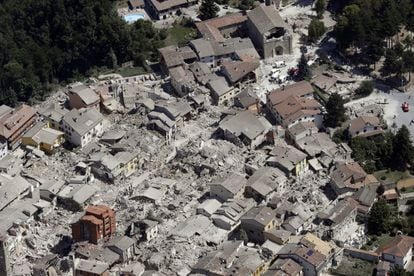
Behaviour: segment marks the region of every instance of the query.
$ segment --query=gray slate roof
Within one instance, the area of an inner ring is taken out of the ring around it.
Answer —
[[[286,28],[286,24],[283,20],[278,12],[274,6],[266,6],[262,4],[257,7],[247,14],[248,19],[254,24],[261,34],[265,33],[276,27],[282,27]]]
[[[83,108],[78,110],[74,109],[64,115],[63,120],[78,133],[82,136],[83,135],[92,129],[97,125],[103,121],[103,115],[94,109],[89,109]]]

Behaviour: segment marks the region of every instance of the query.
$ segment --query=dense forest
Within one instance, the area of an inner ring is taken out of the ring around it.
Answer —
[[[385,53],[387,48],[392,48],[397,45],[391,38],[404,28],[409,31],[414,31],[414,0],[343,0],[339,11],[337,24],[334,31],[340,50],[352,48],[357,51],[360,62],[367,64],[375,64]],[[409,48],[409,51],[392,51],[387,59],[391,62],[385,68],[383,73],[386,75],[394,73],[403,73],[404,67],[408,70],[414,69],[414,56],[411,50],[410,40],[404,40],[400,42],[405,48]],[[408,64],[403,64],[403,60],[409,60]]]
[[[93,69],[100,67],[113,68],[125,61],[133,60],[137,64],[142,63],[144,59],[155,57],[157,48],[161,47],[166,34],[153,29],[151,22],[141,20],[132,25],[128,25],[116,13],[113,0],[19,0],[0,0],[0,104],[14,105],[19,101],[42,99],[50,89],[52,84],[70,80],[88,74]]]

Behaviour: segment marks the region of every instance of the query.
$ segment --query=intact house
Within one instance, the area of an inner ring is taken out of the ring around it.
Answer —
[[[281,259],[279,258],[274,261],[270,266],[263,276],[277,276],[281,275],[292,276],[302,276],[303,274],[302,270],[302,266],[293,260],[291,259]]]
[[[194,51],[197,55],[199,61],[205,63],[210,66],[214,67],[221,64],[222,61],[227,60],[238,59],[237,53],[238,51],[247,50],[254,52],[256,51],[252,42],[249,38],[230,38],[224,41],[219,41],[211,40],[204,38],[197,38],[199,39],[192,40],[189,45]]]
[[[241,223],[240,227],[245,230],[250,241],[257,243],[263,243],[265,240],[265,231],[268,231],[272,229],[276,226],[276,214],[271,208],[263,206],[255,207],[249,210],[246,214],[241,217]]]
[[[261,4],[247,14],[248,19],[247,21],[248,33],[258,50],[261,56],[265,59],[279,55],[290,54],[293,52],[292,45],[292,32],[290,28],[281,17],[276,9],[274,5],[267,5]]]
[[[318,275],[326,269],[328,265],[327,257],[321,253],[315,250],[304,245],[289,243],[283,247],[277,254],[279,258],[284,259],[288,258],[292,259],[303,267],[303,271],[305,276],[314,276]]]
[[[22,144],[26,146],[31,146],[41,150],[48,154],[53,154],[54,150],[62,145],[64,141],[64,133],[61,131],[53,129],[48,127],[46,122],[39,122],[22,136]]]
[[[247,180],[244,176],[237,173],[229,173],[223,177],[219,177],[214,180],[210,185],[210,197],[220,199],[218,200],[224,201],[235,198],[243,198],[244,189],[246,185]]]
[[[195,23],[197,29],[200,36],[207,39],[222,42],[229,38],[238,36],[240,37],[244,35],[247,27],[245,25],[247,20],[247,16],[242,13],[236,13],[210,19]]]
[[[161,68],[164,74],[168,75],[171,69],[181,67],[185,67],[186,64],[190,64],[197,60],[197,56],[195,52],[188,46],[180,47],[172,46],[168,46],[163,48],[158,49],[160,56],[160,62]]]
[[[334,192],[339,196],[343,196],[350,195],[358,190],[364,186],[378,183],[378,180],[372,175],[368,175],[360,165],[356,162],[349,163],[343,163],[337,164],[335,169],[330,173],[330,185]]]
[[[233,86],[231,86],[228,82],[225,77],[219,76],[207,82],[207,87],[209,88],[211,92],[211,96],[213,100],[213,103],[217,105],[228,105],[238,92],[239,90]]]
[[[319,102],[314,99],[308,99],[300,98],[292,96],[288,98],[284,101],[279,104],[275,105],[272,110],[276,116],[276,121],[282,125],[283,127],[288,128],[300,122],[306,122],[310,121],[315,123],[315,125],[319,128],[322,126],[323,118],[321,110],[321,106]]]
[[[77,84],[79,85],[70,86],[68,92],[69,100],[69,104],[70,108],[74,109],[89,108],[93,108],[99,111],[100,99],[98,94],[91,88],[81,84]]]
[[[254,114],[259,114],[261,111],[261,104],[260,100],[254,92],[247,88],[246,88],[234,97],[234,106],[248,110]]]
[[[413,255],[414,237],[403,235],[397,235],[393,239],[383,246],[376,250],[377,253],[381,254],[383,260],[391,263],[398,267],[405,269],[412,264]]]
[[[7,143],[8,149],[13,149],[17,148],[20,144],[22,135],[33,126],[37,119],[37,111],[33,108],[24,104],[19,107],[15,108],[14,109],[5,105],[0,105],[0,137],[2,140],[2,152],[3,158],[5,155],[5,144]]]
[[[268,94],[267,99],[267,107],[274,119],[285,128],[289,128],[300,122],[314,122],[317,128],[321,128],[323,125],[323,117],[320,103],[313,98],[313,88],[309,82],[305,81],[302,81],[285,87],[277,89]]]
[[[301,151],[290,145],[285,145],[276,145],[273,149],[269,154],[271,156],[265,161],[268,165],[276,167],[283,171],[287,176],[298,176],[307,171],[308,171],[307,155]]]
[[[357,137],[371,137],[383,134],[385,132],[384,131],[381,126],[381,123],[378,117],[370,116],[360,116],[350,121],[348,130],[349,134],[352,138]]]
[[[76,146],[83,147],[90,142],[95,140],[95,138],[103,134],[104,130],[104,119],[101,113],[100,113],[95,109],[87,109],[83,108],[78,110],[74,109],[64,115],[62,123],[62,128],[65,133],[65,137],[67,141]]]
[[[228,82],[233,86],[240,86],[241,84],[245,85],[249,83],[255,82],[257,79],[256,74],[256,70],[260,64],[258,60],[254,60],[244,61],[236,60],[228,61],[226,60],[222,62],[222,66],[221,70],[223,75],[227,78]]]
[[[148,14],[155,19],[160,20],[168,18],[178,13],[181,9],[193,6],[198,4],[198,0],[145,0],[145,8]]]
[[[249,111],[247,110],[233,115],[229,115],[224,118],[220,123],[218,129],[216,133],[220,136],[229,141],[241,147],[244,145],[249,147],[253,149],[265,142],[273,142],[272,126],[265,118],[260,116],[258,117]]]
[[[64,115],[70,111],[56,103],[52,103],[43,110],[39,111],[45,121],[47,122],[48,126],[49,127],[56,130],[63,131],[63,128],[62,123]]]
[[[288,128],[286,132],[286,138],[290,141],[295,142],[308,136],[310,136],[319,132],[319,130],[314,121],[305,121],[304,122],[300,122]]]
[[[269,167],[261,167],[255,171],[253,175],[248,179],[247,184],[245,188],[245,196],[250,197],[256,200],[257,202],[268,201],[271,199],[275,192],[279,193],[285,191],[285,186],[287,182],[287,178],[283,172],[277,168]]]
[[[110,240],[114,236],[116,229],[115,212],[110,208],[106,206],[102,205],[95,205],[97,206],[90,205],[86,210],[84,214],[76,221],[72,225],[72,237],[74,241],[88,241],[91,243],[96,244]]]

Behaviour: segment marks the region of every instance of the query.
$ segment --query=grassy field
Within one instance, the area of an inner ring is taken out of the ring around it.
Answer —
[[[375,267],[375,264],[370,262],[352,258],[344,256],[341,263],[339,267],[330,271],[332,275],[341,275],[346,276],[350,275],[355,276],[367,276],[372,275],[373,271]]]
[[[368,237],[372,242],[370,245],[366,244],[365,247],[368,250],[374,250],[384,245],[393,239],[395,237],[393,237],[388,234],[383,234],[380,236],[368,236]]]
[[[188,42],[196,37],[196,30],[192,28],[177,25],[169,29],[168,30],[168,35],[165,41],[165,46],[172,45],[184,46]]]
[[[118,69],[115,73],[117,73],[124,77],[128,77],[136,75],[140,75],[148,73],[143,67],[132,67],[128,68],[128,67],[126,68],[122,68]]]
[[[414,187],[410,187],[408,188],[404,188],[400,189],[400,192],[403,193],[413,193],[414,191]]]
[[[402,179],[409,178],[410,176],[408,172],[407,171],[405,172],[395,171],[381,170],[383,171],[378,171],[374,173],[374,175],[378,180],[383,181],[392,181],[396,182]]]
[[[128,1],[126,0],[117,0],[116,3],[116,9],[123,8],[128,8]]]

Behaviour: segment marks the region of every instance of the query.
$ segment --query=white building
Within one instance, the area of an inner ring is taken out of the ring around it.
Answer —
[[[383,260],[387,261],[394,264],[399,267],[406,268],[410,265],[412,261],[413,253],[414,237],[402,235],[397,236],[387,244],[376,251],[382,255]]]
[[[94,109],[87,109],[83,108],[78,110],[74,109],[64,115],[63,120],[63,130],[65,133],[65,137],[67,141],[76,146],[83,147],[90,142],[95,140],[95,138],[103,134],[104,130],[103,119],[104,119],[103,115]]]
[[[3,159],[8,153],[8,148],[7,141],[4,139],[0,139],[0,159]]]

